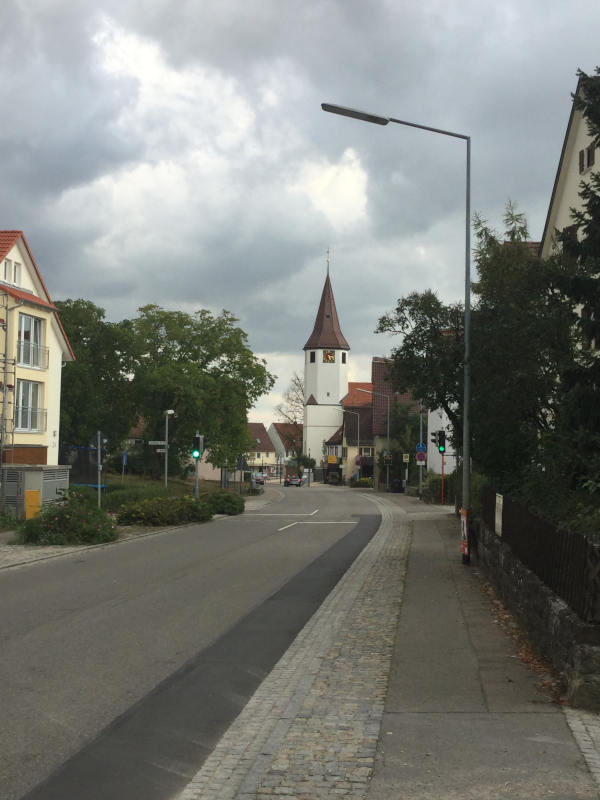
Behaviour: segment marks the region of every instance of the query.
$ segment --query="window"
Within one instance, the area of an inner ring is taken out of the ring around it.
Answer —
[[[310,363],[315,363],[316,359],[316,355],[315,351],[311,351],[310,354]]]
[[[256,458],[259,459],[261,458],[261,453],[259,452],[256,453]]]
[[[347,458],[348,454],[348,448],[346,447],[342,447],[342,458]]]
[[[43,320],[27,314],[19,314],[19,323],[17,360],[19,364],[37,368],[46,368],[46,364],[47,348],[42,347]]]
[[[11,284],[20,284],[21,268],[21,264],[17,262],[14,262],[10,259],[6,258],[4,262],[4,281]]]
[[[346,352],[342,352],[341,358],[342,360],[342,364],[346,364],[346,356],[347,356]]]
[[[45,410],[41,409],[42,391],[42,384],[35,382],[24,380],[17,380],[16,428],[20,430],[35,431],[40,431],[45,430]]]
[[[586,148],[579,151],[579,173],[582,174],[593,166],[595,162],[595,146],[596,145],[592,144]]]
[[[366,457],[371,457],[373,454],[373,448],[371,447],[361,447],[359,453],[361,456]]]

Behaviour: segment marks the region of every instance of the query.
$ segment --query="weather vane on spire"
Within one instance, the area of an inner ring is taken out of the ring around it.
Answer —
[[[327,277],[329,277],[330,259],[330,250],[328,246],[326,253],[327,259],[326,257],[327,271]]]

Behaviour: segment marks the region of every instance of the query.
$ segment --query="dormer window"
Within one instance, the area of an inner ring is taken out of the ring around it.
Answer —
[[[4,261],[4,282],[16,285],[20,284],[21,268],[21,263],[6,258]]]

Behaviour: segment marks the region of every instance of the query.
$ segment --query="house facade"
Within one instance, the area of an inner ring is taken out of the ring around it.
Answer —
[[[58,465],[59,455],[61,377],[62,365],[75,357],[23,231],[0,231],[0,462],[5,464]]]
[[[274,446],[278,465],[277,473],[281,475],[286,466],[293,462],[295,465],[295,460],[298,455],[302,453],[303,435],[303,428],[302,424],[285,422],[275,422],[270,425],[268,429],[268,434]]]
[[[254,472],[264,472],[270,477],[274,477],[276,473],[278,464],[277,453],[272,441],[271,440],[263,423],[248,423],[249,433],[251,440],[253,444],[252,449],[245,454],[245,458],[248,468]]]
[[[580,184],[592,170],[600,168],[600,153],[596,152],[592,138],[589,134],[586,121],[581,110],[577,109],[573,103],[571,109],[553,188],[539,252],[542,258],[547,258],[555,249],[555,232],[572,226],[571,209],[581,210],[581,199],[579,195]],[[575,90],[576,97],[581,95],[581,80]]]

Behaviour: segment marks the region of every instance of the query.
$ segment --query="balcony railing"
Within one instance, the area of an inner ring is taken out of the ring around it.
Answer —
[[[31,342],[27,340],[18,339],[17,344],[17,363],[22,366],[26,366],[41,369],[48,369],[48,360],[49,348]]]
[[[42,432],[46,430],[47,422],[47,410],[43,409],[23,406],[17,406],[16,411],[16,430],[21,431]]]

